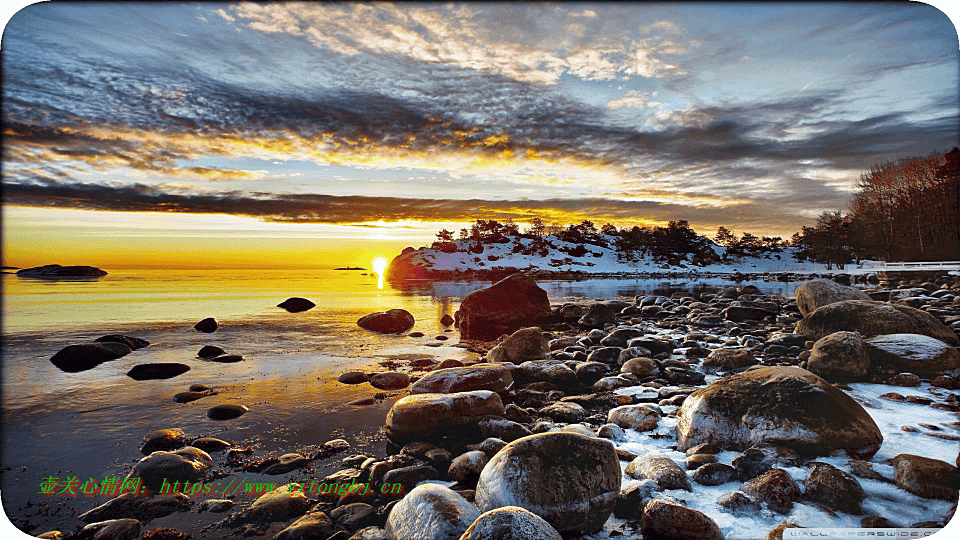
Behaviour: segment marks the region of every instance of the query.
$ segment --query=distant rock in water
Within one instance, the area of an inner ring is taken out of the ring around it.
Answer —
[[[299,297],[291,297],[276,306],[286,310],[292,313],[296,313],[306,311],[316,306],[315,302]]]
[[[246,406],[235,404],[226,404],[213,407],[207,411],[208,418],[215,420],[226,420],[236,418],[243,415],[249,410]]]
[[[455,321],[453,317],[452,318],[449,314],[445,314],[441,317],[440,322],[441,324],[447,326],[454,324]]]
[[[129,336],[112,334],[114,335],[106,335],[96,339],[94,342],[101,343],[120,343],[125,345],[134,350],[148,346],[149,342],[143,339]]]
[[[456,323],[463,339],[494,339],[503,334],[508,334],[523,328],[533,326],[538,318],[552,315],[546,291],[540,288],[532,277],[519,273],[510,276],[485,289],[475,291],[466,296],[455,314]]]
[[[104,362],[122,357],[125,353],[119,352],[106,347],[99,343],[88,343],[90,344],[70,345],[62,349],[51,358],[51,362],[62,371],[73,373],[89,370]]]
[[[158,363],[140,364],[133,367],[126,375],[138,381],[144,380],[163,379],[172,378],[182,374],[190,370],[190,366],[180,363],[171,362],[167,363]]]
[[[199,358],[203,358],[207,359],[211,358],[225,354],[225,352],[222,348],[215,346],[208,345],[201,348],[197,355]]]
[[[107,275],[107,272],[95,267],[89,266],[63,266],[56,264],[51,264],[17,271],[16,275],[23,277],[43,279],[84,278],[93,278]]]
[[[198,331],[206,333],[211,333],[217,330],[219,326],[219,322],[215,318],[209,317],[198,322],[194,327]]]
[[[357,324],[361,327],[370,330],[382,333],[401,333],[413,327],[415,323],[414,316],[407,311],[402,309],[392,309],[385,312],[378,312],[367,315],[358,320]]]
[[[232,363],[239,362],[243,360],[243,355],[230,354],[232,355],[220,355],[208,358],[206,359],[208,360],[221,363]]]
[[[345,270],[352,270],[350,271],[357,270],[365,270],[364,268],[360,267],[339,267],[334,269],[334,270],[338,270],[342,271]]]

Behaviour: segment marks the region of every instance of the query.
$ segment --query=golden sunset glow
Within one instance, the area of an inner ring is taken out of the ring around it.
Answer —
[[[377,255],[371,262],[372,271],[379,275],[383,275],[389,263],[389,261],[385,257]]]

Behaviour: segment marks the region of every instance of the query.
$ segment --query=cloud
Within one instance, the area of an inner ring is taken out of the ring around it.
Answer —
[[[635,108],[656,107],[664,105],[655,101],[651,101],[651,97],[656,97],[657,91],[650,93],[631,90],[620,97],[607,103],[607,107],[611,109],[628,108]]]

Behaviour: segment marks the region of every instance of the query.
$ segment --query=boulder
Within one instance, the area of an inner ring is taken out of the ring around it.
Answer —
[[[662,490],[675,489],[692,490],[685,471],[671,459],[657,452],[650,452],[639,456],[630,462],[625,469],[625,474],[637,479],[648,479],[654,481]]]
[[[401,309],[392,309],[385,312],[378,312],[366,315],[358,320],[356,324],[365,329],[381,333],[388,333],[392,334],[405,332],[414,326],[415,320],[412,314],[405,310]]]
[[[523,508],[515,506],[506,506],[491,510],[480,515],[459,540],[562,540],[561,535],[549,523],[539,516]]]
[[[173,400],[178,403],[188,403],[206,397],[217,394],[213,391],[209,391],[197,392],[187,391],[189,392],[182,392],[178,393],[173,396]]]
[[[503,418],[495,416],[491,416],[481,419],[478,424],[483,437],[501,439],[509,442],[531,434],[530,430],[523,424]]]
[[[578,320],[578,324],[583,327],[590,328],[602,328],[607,324],[616,324],[618,319],[619,310],[607,304],[592,304],[587,310],[585,314]]]
[[[203,437],[193,440],[189,445],[209,453],[212,452],[224,451],[232,446],[229,442],[219,439],[211,437]]]
[[[451,460],[447,473],[449,477],[463,485],[474,485],[487,462],[488,458],[486,454],[479,450],[475,450],[464,453]]]
[[[105,347],[100,342],[76,345],[68,345],[51,357],[51,362],[61,370],[70,373],[75,373],[91,369],[104,362],[120,358],[123,354]]]
[[[821,503],[832,509],[852,514],[861,514],[861,503],[865,494],[859,482],[852,475],[826,463],[815,462],[810,464],[812,469],[804,483],[804,494],[807,499]]]
[[[545,358],[550,356],[549,344],[538,327],[527,327],[516,331],[487,353],[488,362],[509,362],[515,364],[520,364],[525,361]]]
[[[636,375],[638,377],[645,377],[649,375],[656,375],[658,368],[656,361],[651,358],[641,357],[636,357],[630,359],[623,363],[620,372],[625,374],[628,373]]]
[[[724,536],[716,523],[706,515],[698,511],[665,499],[653,499],[644,506],[641,522],[641,530],[644,538],[660,538],[674,540],[724,540]]]
[[[857,332],[839,331],[824,337],[816,341],[811,351],[807,366],[808,370],[831,382],[854,381],[863,379],[868,373],[871,362],[861,335]]]
[[[236,418],[243,415],[249,410],[246,406],[238,404],[224,404],[222,405],[214,406],[207,411],[207,417],[213,420],[227,420]]]
[[[191,369],[189,365],[173,362],[161,362],[157,363],[139,364],[130,369],[126,375],[132,379],[140,381],[145,380],[166,379],[175,377],[184,373]]]
[[[449,314],[445,314],[440,318],[440,323],[445,326],[449,326],[455,323],[455,321],[453,317],[452,318]]]
[[[330,517],[347,530],[355,530],[374,525],[378,520],[377,509],[370,505],[362,502],[353,503],[342,505],[330,511]]]
[[[87,278],[102,277],[108,273],[96,267],[79,265],[73,266],[62,266],[58,264],[52,264],[26,269],[21,269],[16,272],[16,276],[23,277],[41,279]]]
[[[153,452],[158,450],[167,451],[174,450],[186,446],[187,440],[185,433],[179,428],[164,429],[153,431],[144,436],[140,449],[141,453],[148,455]]]
[[[920,334],[935,338],[954,347],[960,345],[960,337],[927,312],[906,306],[889,304],[881,302],[861,300],[845,300],[823,306],[810,313],[795,325],[794,333],[810,336],[815,339],[840,331],[855,331],[867,338],[881,335],[896,334]]]
[[[556,421],[570,423],[578,422],[582,420],[588,415],[582,406],[576,403],[568,402],[557,402],[543,408],[538,411],[539,415],[548,417]]]
[[[891,366],[898,371],[928,376],[945,372],[954,373],[960,368],[960,351],[939,340],[928,336],[916,334],[889,334],[866,339],[867,353],[871,362],[877,366]]]
[[[176,481],[185,482],[185,481],[194,482],[200,480],[203,475],[213,464],[212,458],[205,452],[196,448],[188,446],[172,452],[157,451],[139,460],[128,474],[128,478],[140,478],[143,485],[155,492],[160,491],[165,485],[165,480],[169,485]]]
[[[225,354],[226,351],[221,348],[216,346],[206,345],[199,350],[197,354],[199,358],[207,359],[216,357]]]
[[[97,343],[120,343],[127,346],[132,350],[136,350],[150,345],[148,341],[140,338],[129,336],[114,334],[103,336],[94,340]]]
[[[705,443],[713,443],[723,448],[740,450],[756,444],[769,443],[789,447],[801,453],[824,455],[841,448],[854,457],[873,455],[879,448],[883,439],[877,424],[855,400],[811,372],[795,367],[760,367],[719,380],[690,394],[678,410],[676,432],[680,451]]]
[[[607,422],[626,429],[633,429],[637,431],[649,431],[655,429],[658,425],[660,417],[659,413],[652,406],[640,404],[638,405],[627,405],[614,408],[608,411]]]
[[[777,467],[796,467],[801,465],[801,459],[792,449],[769,444],[761,444],[746,449],[732,459],[732,465],[736,471],[738,478],[744,481],[752,479],[767,471]]]
[[[130,492],[126,492],[78,516],[78,519],[86,523],[99,522],[114,519],[132,518],[144,522],[169,515],[188,506],[190,498],[182,492],[144,496]]]
[[[369,383],[375,388],[385,390],[393,390],[405,388],[410,385],[410,379],[408,374],[400,372],[383,372],[374,374],[369,377]]]
[[[920,497],[956,501],[960,487],[960,474],[957,467],[948,463],[938,460],[909,454],[899,454],[890,460],[894,468],[895,480],[896,484],[903,489]]]
[[[329,538],[334,532],[336,528],[330,517],[323,512],[310,512],[298,519],[275,535],[272,540],[304,540],[312,538]]]
[[[489,390],[495,392],[504,392],[513,386],[513,378],[510,371],[506,366],[494,364],[477,364],[472,366],[440,369],[430,372],[418,380],[410,389],[411,394],[430,393],[454,393],[478,390]]]
[[[762,502],[766,502],[771,510],[784,514],[788,514],[793,507],[793,503],[799,500],[801,496],[801,489],[784,469],[773,469],[743,484],[740,491]]]
[[[428,480],[435,480],[439,478],[439,473],[434,467],[427,465],[413,465],[389,470],[383,475],[382,485],[391,485],[399,484],[401,487],[401,493],[408,493],[421,482]]]
[[[757,364],[757,361],[749,350],[741,348],[721,348],[712,350],[704,360],[702,366],[706,372],[711,372],[719,370],[730,371],[746,367]]]
[[[362,372],[356,371],[352,371],[343,374],[338,377],[337,381],[344,384],[358,384],[369,381],[369,376]]]
[[[431,435],[452,427],[475,423],[487,415],[502,415],[505,409],[498,394],[487,390],[444,394],[414,394],[400,399],[393,405],[387,415],[386,425],[389,436],[395,440],[417,435]]]
[[[869,296],[861,290],[853,287],[842,285],[830,280],[817,279],[798,285],[795,293],[797,305],[802,315],[806,316],[820,307],[840,301],[851,300],[872,300]]]
[[[668,354],[672,354],[674,350],[678,345],[674,340],[667,340],[650,337],[641,337],[628,340],[628,347],[633,348],[638,348],[636,347],[647,349],[650,353],[654,355],[662,353]]]
[[[519,273],[510,276],[485,289],[475,291],[466,296],[454,316],[456,324],[463,339],[476,339],[491,340],[503,334],[511,333],[521,328],[529,327],[541,317],[551,316],[550,304],[546,292],[538,286],[532,277]]]
[[[89,524],[69,537],[78,540],[134,540],[140,537],[140,530],[141,526],[138,520],[130,518],[116,519]]]
[[[292,313],[296,313],[306,311],[316,306],[315,302],[299,297],[291,297],[278,304],[278,307],[282,308]]]
[[[731,305],[723,310],[721,314],[726,320],[735,322],[754,321],[760,320],[776,314],[772,311],[764,308],[751,306],[739,305]]]
[[[246,509],[236,516],[237,521],[254,521],[267,523],[277,521],[285,521],[303,515],[310,506],[310,502],[305,495],[301,484],[290,483],[281,486],[260,496]]]
[[[217,330],[219,326],[219,322],[214,318],[210,317],[202,320],[195,324],[194,327],[197,331],[205,333],[211,333]]]
[[[535,361],[526,361],[520,365],[515,375],[519,379],[530,381],[538,381],[547,382],[561,386],[577,383],[577,379],[575,371],[562,362],[555,360],[537,360]]]
[[[734,480],[737,476],[737,472],[732,466],[720,463],[705,463],[694,470],[691,476],[696,483],[707,486],[717,486]]]
[[[541,433],[519,439],[507,445],[491,459],[483,469],[477,486],[475,502],[483,513],[504,506],[520,506],[540,516],[561,533],[586,533],[600,529],[612,512],[620,488],[621,476],[618,457],[612,444],[607,440],[570,433]]]
[[[480,515],[475,506],[451,489],[438,484],[423,484],[410,491],[392,508],[386,521],[385,536],[386,540],[458,540]]]

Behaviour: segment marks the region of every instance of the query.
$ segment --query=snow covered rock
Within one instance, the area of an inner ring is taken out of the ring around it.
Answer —
[[[650,406],[641,404],[639,405],[627,405],[614,408],[608,412],[607,422],[626,429],[633,429],[637,431],[649,431],[657,428],[660,416],[656,410]]]
[[[857,332],[840,331],[826,336],[817,341],[812,348],[807,367],[810,371],[831,382],[850,381],[860,380],[867,375],[871,363],[861,335]]]
[[[873,455],[879,448],[883,439],[877,424],[855,400],[811,372],[795,367],[760,367],[719,380],[690,394],[683,403],[677,414],[677,436],[679,449],[683,451],[703,443],[713,443],[723,448],[742,449],[761,443],[782,445],[803,453],[824,455],[840,448],[855,457]]]
[[[519,273],[510,276],[485,289],[475,291],[466,296],[454,316],[462,338],[491,340],[503,334],[510,333],[522,328],[531,326],[538,318],[552,315],[546,291],[540,288],[532,277]]]
[[[536,434],[519,439],[507,445],[488,462],[481,473],[476,492],[476,503],[483,512],[506,506],[520,506],[540,516],[561,533],[570,532],[584,533],[598,530],[611,514],[622,481],[618,457],[613,445],[607,440],[570,433],[556,432]]]
[[[423,484],[410,491],[392,508],[386,522],[385,535],[386,540],[458,540],[481,514],[478,510],[469,502],[453,490],[438,484]]]
[[[870,296],[859,289],[837,283],[831,280],[821,279],[817,279],[798,285],[795,293],[797,305],[802,315],[806,316],[820,307],[836,302],[846,300],[871,300]]]
[[[561,535],[547,522],[542,518],[524,508],[513,506],[507,506],[483,513],[466,531],[459,540],[562,540]]]
[[[453,393],[478,390],[489,390],[495,392],[503,392],[512,386],[513,380],[510,369],[502,365],[494,364],[478,364],[471,366],[440,369],[429,373],[420,378],[410,389],[412,394],[431,393]]]
[[[448,469],[448,476],[452,479],[464,485],[469,485],[476,481],[488,460],[487,454],[479,450],[465,452],[452,460]]]
[[[520,364],[525,361],[545,358],[550,356],[549,345],[539,327],[527,327],[516,331],[487,353],[487,359],[491,362],[508,362],[516,364]]]
[[[401,333],[413,327],[415,323],[414,316],[407,311],[402,309],[392,309],[385,312],[378,312],[367,315],[358,320],[357,324],[362,328],[380,333]]]
[[[856,331],[868,338],[881,335],[908,333],[927,335],[954,346],[960,345],[960,337],[942,323],[926,312],[905,306],[873,301],[847,300],[823,306],[808,314],[796,324],[794,332],[818,339],[838,331]]]
[[[930,375],[945,372],[954,372],[960,369],[960,351],[937,339],[923,335],[915,334],[890,334],[871,338],[866,340],[868,356],[874,365],[891,365],[899,371],[909,372],[920,375]]]
[[[724,540],[724,536],[716,523],[706,515],[698,511],[665,499],[653,499],[645,505],[641,522],[641,530],[644,538],[667,538],[673,540]]]
[[[625,470],[627,475],[637,479],[648,479],[654,481],[662,489],[680,489],[691,491],[691,487],[685,471],[671,459],[657,452],[650,452],[639,456],[629,463]]]
[[[486,415],[502,415],[505,409],[498,394],[487,390],[444,394],[414,394],[400,399],[393,405],[387,415],[386,426],[391,438],[399,439],[415,435],[431,435],[438,431],[452,427],[475,423]]]

